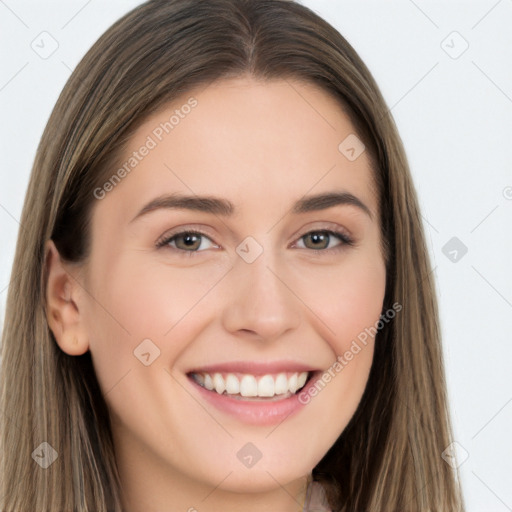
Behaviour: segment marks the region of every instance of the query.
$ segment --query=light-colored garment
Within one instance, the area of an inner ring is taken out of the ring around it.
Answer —
[[[328,504],[323,487],[320,483],[315,481],[311,481],[308,486],[303,512],[332,512],[332,511]]]

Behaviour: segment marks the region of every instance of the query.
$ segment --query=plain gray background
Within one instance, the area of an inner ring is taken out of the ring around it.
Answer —
[[[303,4],[315,10],[337,28],[355,48],[373,73],[393,114],[405,146],[420,200],[439,295],[449,396],[464,490],[469,512],[512,512],[512,379],[510,375],[512,348],[512,242],[511,237],[512,199],[512,0],[467,2],[411,0],[353,2],[336,0],[303,0]],[[73,68],[97,38],[119,17],[141,2],[132,0],[68,0],[54,1],[0,0],[0,267],[0,319],[2,319],[23,200],[36,148],[53,105]]]

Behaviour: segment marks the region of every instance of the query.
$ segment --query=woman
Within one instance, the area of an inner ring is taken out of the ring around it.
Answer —
[[[50,118],[39,147],[25,203],[7,307],[2,354],[2,431],[3,475],[2,510],[199,510],[274,510],[391,511],[464,510],[456,476],[440,455],[451,443],[434,287],[416,197],[400,140],[377,85],[356,53],[337,31],[305,7],[285,0],[149,0],[122,18],[99,39],[70,77]]]

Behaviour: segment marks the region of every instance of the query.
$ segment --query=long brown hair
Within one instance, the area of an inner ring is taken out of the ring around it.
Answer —
[[[353,48],[332,26],[304,6],[288,0],[150,0],[121,18],[96,42],[71,75],[54,108],[38,148],[25,201],[9,290],[2,344],[1,395],[1,450],[2,456],[1,509],[5,511],[120,511],[120,487],[107,407],[97,381],[90,355],[70,356],[60,350],[48,326],[45,308],[45,242],[51,238],[66,262],[83,262],[89,254],[91,212],[95,202],[93,191],[105,183],[122,148],[147,116],[182,93],[222,78],[249,75],[264,80],[293,78],[315,84],[336,98],[352,122],[369,153],[380,198],[381,228],[387,266],[386,308],[398,302],[404,309],[377,334],[373,365],[362,401],[346,429],[313,471],[313,479],[323,482],[333,511],[462,511],[463,503],[457,474],[440,456],[452,441],[447,404],[435,289],[416,196],[402,144],[388,108],[372,76]],[[31,455],[45,441],[57,451],[58,459],[44,471]]]

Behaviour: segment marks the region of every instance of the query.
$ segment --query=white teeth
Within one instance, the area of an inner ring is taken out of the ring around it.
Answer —
[[[308,374],[304,372],[300,374],[299,375],[298,380],[297,389],[299,389],[303,387],[307,380]]]
[[[215,373],[213,377],[213,384],[215,389],[217,393],[221,394],[225,391],[226,387],[226,386],[225,382],[220,373]]]
[[[204,377],[204,387],[209,390],[213,390],[213,384],[211,376],[209,374],[205,374]]]
[[[240,383],[240,394],[245,397],[254,397],[258,395],[258,384],[255,377],[251,375],[245,375],[242,379]]]
[[[220,373],[208,374],[209,373],[192,374],[193,379],[203,387],[211,391],[215,391],[219,394],[240,395],[243,397],[266,397],[270,398],[276,395],[284,395],[290,393],[294,393],[303,387],[307,380],[309,373],[305,372],[285,373],[283,372],[276,375],[269,374],[259,377],[245,373],[240,379],[235,374],[229,373],[224,376]]]
[[[270,375],[266,375],[261,377],[257,385],[257,395],[261,397],[273,397],[275,393],[275,385],[273,377]]]
[[[288,382],[288,386],[291,392],[294,393],[296,392],[297,388],[298,378],[297,374],[293,374],[289,379]]]
[[[232,374],[228,374],[226,380],[226,392],[229,394],[239,394],[240,392],[240,385],[239,381],[236,376]]]
[[[288,388],[288,381],[287,377],[285,373],[280,373],[275,380],[275,394],[283,394],[287,392]]]

